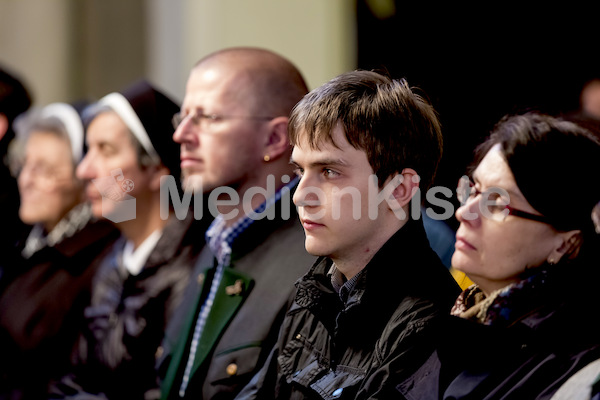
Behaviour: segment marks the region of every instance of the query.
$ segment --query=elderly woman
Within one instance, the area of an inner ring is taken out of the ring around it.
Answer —
[[[74,175],[76,165],[83,155],[83,125],[77,112],[69,104],[50,104],[39,112],[34,111],[17,122],[18,139],[25,142],[24,157],[18,179],[20,201],[19,216],[23,222],[33,226],[21,255],[28,259],[45,246],[51,247],[73,233],[89,221],[89,207],[82,203],[83,195],[83,185]]]
[[[500,122],[490,137],[478,148],[471,179],[462,177],[457,192],[462,205],[455,213],[460,223],[452,266],[463,272],[475,283],[460,295],[449,317],[445,340],[418,373],[397,387],[406,397],[456,399],[549,399],[568,378],[591,361],[600,357],[600,336],[595,328],[599,304],[597,288],[600,276],[599,244],[597,219],[600,197],[597,162],[600,158],[600,143],[597,138],[575,124],[539,114],[526,114],[507,118]]]
[[[116,237],[110,224],[92,222],[89,205],[83,203],[83,184],[75,177],[75,169],[83,154],[84,127],[76,110],[68,104],[55,103],[41,109],[33,110],[19,118],[15,126],[18,140],[23,151],[18,182],[20,201],[19,216],[24,223],[33,227],[11,257],[6,255],[1,260],[0,333],[2,383],[0,393],[27,390],[30,398],[32,390],[39,388],[41,393],[51,372],[57,372],[68,357],[84,307],[88,301],[90,286],[95,267],[89,267],[92,260]]]

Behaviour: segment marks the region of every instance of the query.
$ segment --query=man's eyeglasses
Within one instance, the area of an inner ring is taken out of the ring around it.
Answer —
[[[510,197],[506,190],[499,188],[490,188],[482,192],[476,189],[475,184],[464,175],[459,181],[457,189],[457,198],[463,206],[469,200],[481,195],[483,200],[479,202],[480,212],[485,216],[500,221],[504,221],[508,215],[512,215],[518,217],[544,223],[550,224],[550,220],[545,216],[534,214],[514,208],[509,205],[510,201]]]
[[[270,120],[274,117],[260,116],[230,116],[214,114],[205,114],[196,112],[192,114],[184,114],[180,112],[175,114],[172,118],[172,123],[174,128],[177,129],[182,122],[188,118],[190,119],[195,126],[200,126],[205,120],[207,123],[233,119],[254,120]]]

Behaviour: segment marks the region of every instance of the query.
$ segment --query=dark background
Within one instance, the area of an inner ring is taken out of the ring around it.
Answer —
[[[557,114],[573,112],[579,108],[579,94],[584,83],[594,77],[600,77],[600,16],[595,7],[581,8],[565,4],[542,8],[529,8],[486,5],[486,9],[449,7],[441,8],[433,2],[416,6],[408,2],[389,0],[394,3],[393,12],[383,16],[374,11],[373,6],[377,1],[357,0],[358,67],[362,69],[385,69],[394,78],[406,78],[409,84],[422,89],[439,114],[444,136],[444,153],[435,184],[455,188],[459,178],[472,158],[474,147],[486,137],[497,121],[506,114],[534,110]],[[448,221],[452,226],[456,221]]]

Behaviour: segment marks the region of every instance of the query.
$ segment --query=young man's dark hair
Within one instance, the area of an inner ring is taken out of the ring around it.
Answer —
[[[384,398],[393,391],[395,381],[413,372],[432,354],[438,332],[435,328],[438,317],[448,313],[458,293],[458,287],[429,245],[421,220],[413,220],[408,217],[410,202],[420,184],[428,186],[433,178],[441,152],[441,134],[438,120],[432,107],[412,91],[404,80],[396,81],[374,72],[354,71],[339,76],[308,94],[294,109],[290,118],[291,141],[295,145],[291,160],[301,178],[294,199],[306,234],[305,247],[309,253],[320,257],[307,274],[296,282],[297,293],[283,323],[278,342],[265,366],[237,398],[269,398],[286,399],[309,398]]]
[[[405,79],[393,80],[386,76],[370,71],[354,71],[339,76],[307,95],[296,107],[291,117],[289,129],[292,145],[297,143],[299,135],[306,138],[313,149],[317,148],[323,143],[331,143],[333,129],[339,122],[344,129],[346,139],[354,147],[366,152],[369,162],[378,178],[381,185],[390,175],[398,173],[405,167],[416,169],[421,179],[421,187],[424,191],[431,185],[442,154],[442,139],[441,128],[434,109],[420,96],[412,91]]]

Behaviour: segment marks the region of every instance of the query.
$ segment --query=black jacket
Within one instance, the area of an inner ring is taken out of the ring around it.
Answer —
[[[600,340],[597,331],[595,315],[599,307],[597,296],[586,290],[590,295],[579,296],[573,291],[568,291],[568,280],[554,277],[554,288],[548,288],[542,299],[528,297],[527,304],[536,305],[524,310],[509,326],[490,326],[457,317],[447,316],[442,328],[445,334],[436,352],[417,372],[397,386],[398,392],[409,399],[454,399],[471,400],[512,399],[549,399],[567,379],[590,362],[600,358]]]
[[[195,259],[204,245],[204,233],[209,221],[193,221],[190,214],[186,220],[180,221],[173,217],[165,227],[161,237],[138,275],[131,275],[115,263],[122,252],[125,240],[118,240],[109,253],[101,261],[101,265],[94,281],[91,305],[85,309],[86,323],[77,345],[71,372],[51,387],[51,398],[70,398],[76,394],[86,399],[95,398],[123,399],[132,400],[146,398],[148,392],[158,392],[158,378],[155,369],[155,358],[164,335],[166,325],[181,302],[184,290],[189,280]]]
[[[238,398],[316,399],[386,397],[388,393],[393,393],[393,383],[389,377],[407,376],[418,368],[434,351],[436,331],[434,327],[439,316],[448,313],[459,291],[458,286],[430,247],[421,221],[411,220],[384,245],[368,264],[344,304],[333,288],[328,274],[332,261],[326,258],[320,259],[307,274],[296,283],[297,296],[284,321],[279,340],[270,357],[269,363],[254,378]]]
[[[0,299],[0,363],[0,399],[10,391],[12,398],[25,398],[40,399],[45,393],[48,382],[65,372],[68,367],[70,354],[83,320],[83,310],[89,304],[92,279],[98,267],[91,262],[118,238],[118,231],[106,221],[96,221],[88,223],[72,236],[67,236],[53,246],[45,246],[27,259],[20,256],[21,245],[15,248],[14,258],[5,257],[2,261],[5,273],[1,282]]]

